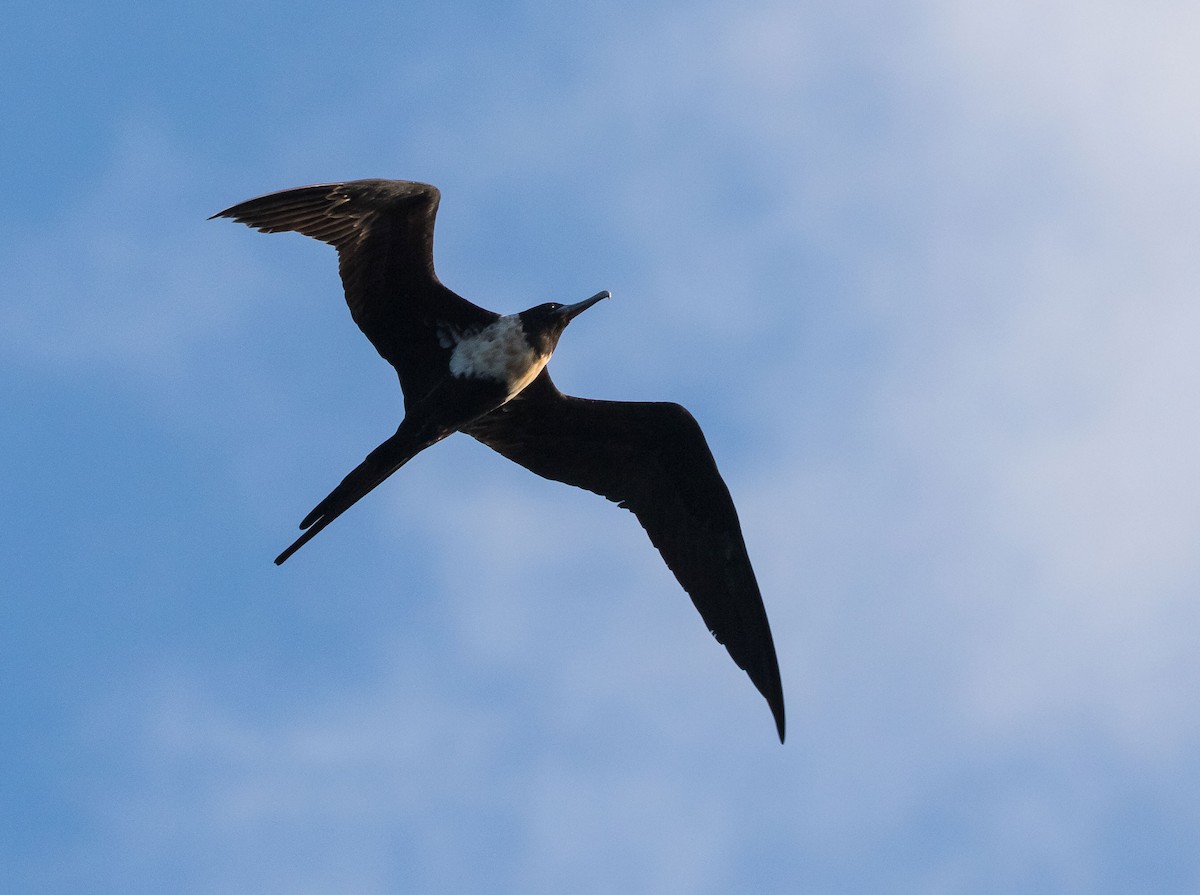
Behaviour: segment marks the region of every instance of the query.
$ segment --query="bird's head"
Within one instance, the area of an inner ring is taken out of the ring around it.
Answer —
[[[522,312],[518,315],[527,339],[536,350],[545,356],[552,354],[562,333],[571,320],[600,301],[611,296],[608,291],[603,291],[581,302],[567,305],[555,302],[545,303]]]

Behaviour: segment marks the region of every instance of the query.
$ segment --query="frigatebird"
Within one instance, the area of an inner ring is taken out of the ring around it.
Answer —
[[[264,232],[294,231],[332,245],[338,252],[340,274],[352,318],[383,358],[396,368],[406,411],[396,433],[382,443],[300,522],[303,534],[274,560],[280,565],[310,539],[418,453],[461,430],[537,475],[590,490],[633,512],[713,634],[768,701],[782,743],[785,732],[784,704],[778,663],[768,620],[732,500],[698,424],[687,410],[675,403],[603,401],[566,396],[554,386],[546,366],[564,329],[578,315],[610,295],[605,290],[578,304],[545,303],[516,314],[503,316],[470,303],[443,285],[434,271],[432,243],[440,190],[419,182],[374,179],[307,186],[268,194],[233,206],[212,216],[229,218]]]

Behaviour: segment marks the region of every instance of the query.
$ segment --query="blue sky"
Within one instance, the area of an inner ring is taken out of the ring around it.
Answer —
[[[409,4],[23,4],[0,32],[4,204],[0,214],[0,506],[1,889],[16,892],[915,892],[1185,893],[1200,890],[1200,475],[1198,64],[1200,13],[1184,2],[926,2],[877,3]],[[789,708],[789,742],[779,746],[764,702],[711,638],[632,518],[592,495],[540,480],[459,436],[422,455],[280,569],[270,564],[305,513],[397,423],[402,405],[394,377],[349,321],[328,247],[205,219],[227,205],[276,188],[368,176],[429,180],[444,191],[435,254],[445,283],[497,311],[614,292],[568,332],[551,367],[564,390],[587,396],[683,402],[700,419],[736,500],[775,632]]]

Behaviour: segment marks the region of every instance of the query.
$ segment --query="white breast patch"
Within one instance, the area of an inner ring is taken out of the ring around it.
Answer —
[[[459,340],[452,351],[449,364],[450,373],[456,377],[487,378],[506,384],[508,393],[506,399],[510,399],[532,382],[545,366],[549,358],[534,351],[528,344],[519,318],[516,314],[502,317],[479,332],[468,335]]]

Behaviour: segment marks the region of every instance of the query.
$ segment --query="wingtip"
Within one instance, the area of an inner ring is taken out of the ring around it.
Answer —
[[[747,671],[756,688],[767,703],[775,723],[779,739],[781,744],[785,742],[786,727],[784,694],[779,670],[772,642],[769,654],[769,661],[766,668],[751,666]]]

